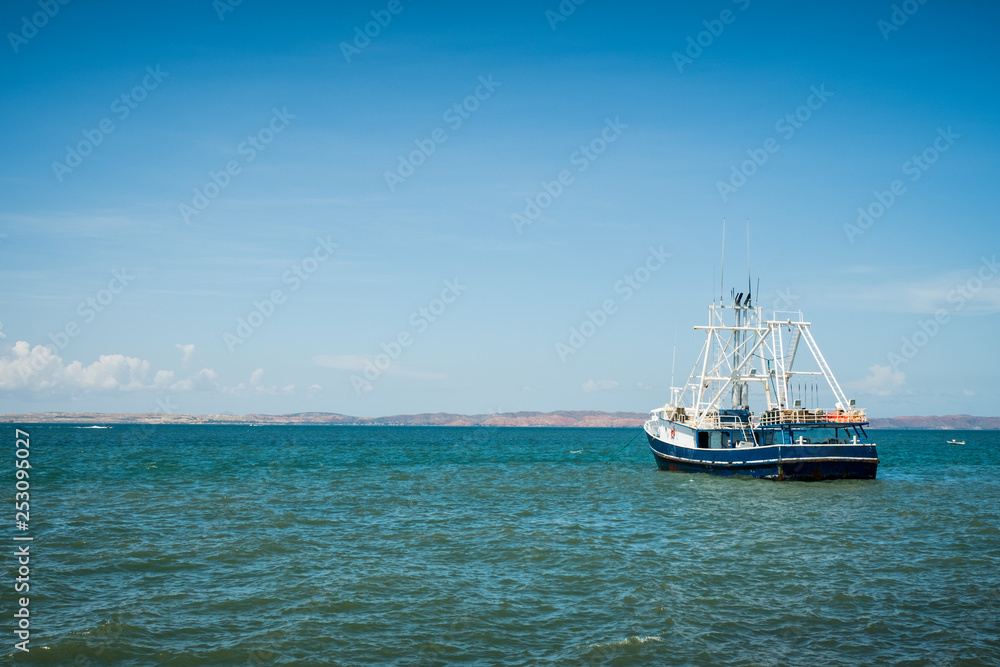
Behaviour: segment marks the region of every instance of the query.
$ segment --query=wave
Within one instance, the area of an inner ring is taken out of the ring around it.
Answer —
[[[659,642],[663,640],[658,636],[648,636],[644,637],[632,636],[624,640],[612,642],[594,644],[590,644],[587,648],[598,648],[615,647],[640,645],[649,642]]]

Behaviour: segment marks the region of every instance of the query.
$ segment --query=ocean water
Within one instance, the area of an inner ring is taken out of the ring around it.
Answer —
[[[31,438],[31,653],[14,650],[13,558],[3,582],[2,661],[7,664],[105,665],[999,665],[1000,653],[1000,432],[875,431],[882,461],[876,481],[789,483],[657,471],[643,437],[623,448],[640,430],[357,427],[116,426],[108,430],[23,424]],[[1,458],[8,506],[7,552],[14,552],[14,428],[10,426]],[[945,444],[952,436],[967,440],[965,447]]]

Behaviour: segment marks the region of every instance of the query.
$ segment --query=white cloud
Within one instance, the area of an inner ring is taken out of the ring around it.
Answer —
[[[149,361],[117,354],[100,356],[98,360],[87,366],[76,360],[65,366],[62,359],[46,346],[37,345],[33,348],[25,341],[18,341],[11,350],[11,354],[0,357],[0,389],[58,393],[82,391],[132,391],[149,387],[152,383]]]
[[[176,347],[182,351],[182,366],[185,368],[189,367],[193,357],[195,346],[194,344],[175,344]]]
[[[52,388],[58,384],[58,376],[62,371],[62,362],[49,348],[39,345],[32,349],[26,341],[17,341],[11,350],[12,354],[0,357],[0,389],[8,390],[17,389],[32,389],[38,391],[44,391]]]
[[[148,361],[119,354],[101,355],[97,360],[86,366],[81,361],[73,361],[67,364],[47,346],[37,345],[32,348],[26,341],[17,341],[8,355],[0,356],[0,390],[66,395],[103,392],[125,392],[152,389],[176,391],[211,390],[217,387],[215,371],[205,368],[186,380],[174,381],[174,372],[162,370],[153,372]]]
[[[900,393],[905,381],[905,374],[901,371],[893,371],[890,366],[873,365],[869,369],[869,374],[864,379],[845,383],[845,387],[858,394],[867,394],[881,396],[887,396]]]
[[[150,365],[148,361],[117,354],[101,355],[97,361],[85,367],[78,361],[74,361],[63,368],[63,380],[74,386],[84,389],[97,390],[112,390],[133,391],[151,386],[150,373]]]
[[[174,381],[174,371],[160,370],[155,374],[153,382],[154,387],[158,389],[164,389],[169,387]]]
[[[600,391],[617,389],[618,385],[617,381],[607,380],[596,381],[592,380],[587,380],[581,387],[584,392],[589,393]]]

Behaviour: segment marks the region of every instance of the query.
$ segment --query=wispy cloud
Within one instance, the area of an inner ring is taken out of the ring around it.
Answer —
[[[288,385],[281,387],[275,385],[267,386],[263,383],[264,368],[258,368],[252,372],[248,382],[229,387],[223,387],[222,392],[230,395],[239,396],[284,395],[290,395],[294,393],[294,385]]]
[[[179,392],[202,391],[215,391],[219,390],[218,375],[213,369],[202,369],[189,377],[173,383],[168,387],[172,391]]]
[[[943,309],[958,315],[986,315],[1000,312],[1000,280],[992,280],[992,273],[984,282],[977,273],[978,265],[973,265],[970,269],[949,271],[917,278],[904,278],[869,269],[856,271],[857,278],[865,280],[864,284],[857,284],[845,287],[842,283],[835,290],[821,287],[811,290],[825,303],[853,309],[862,309],[883,312],[928,315]]]
[[[845,383],[845,388],[860,395],[890,396],[895,394],[902,393],[905,382],[905,374],[901,371],[895,371],[889,366],[874,365],[869,368],[869,373],[865,378]]]
[[[617,381],[609,380],[599,380],[601,381],[587,380],[581,387],[582,390],[587,393],[591,393],[601,391],[606,391],[615,389],[619,386]]]
[[[316,365],[327,368],[349,371],[363,371],[366,358],[361,355],[317,355],[313,360]]]
[[[363,355],[317,355],[313,360],[315,364],[322,367],[351,372],[363,372],[370,367],[375,368],[373,359]],[[376,368],[383,375],[392,375],[419,379],[432,380],[444,379],[446,375],[439,373],[411,370],[396,361],[385,368]]]

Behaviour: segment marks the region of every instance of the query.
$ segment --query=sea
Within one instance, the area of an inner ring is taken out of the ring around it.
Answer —
[[[1000,431],[874,431],[881,460],[876,480],[785,482],[658,471],[640,429],[173,425],[116,425],[110,428],[20,424],[30,440],[30,455],[16,455],[15,425],[6,425],[0,477],[6,492],[6,574],[2,582],[2,664],[138,665],[1000,665]],[[15,526],[15,461],[30,461],[30,522]],[[15,592],[19,549],[28,544],[30,592]],[[28,652],[15,648],[21,608],[30,613]]]

